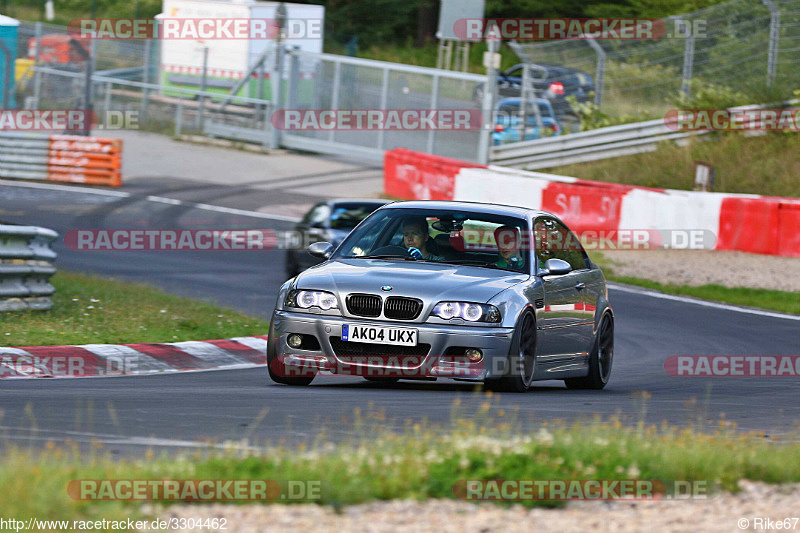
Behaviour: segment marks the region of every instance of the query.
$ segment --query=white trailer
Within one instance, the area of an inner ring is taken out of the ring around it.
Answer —
[[[265,66],[267,78],[274,62],[275,22],[279,2],[244,1],[185,0],[163,0],[163,13],[156,17],[162,20],[162,32],[166,32],[166,19],[192,19],[176,23],[178,33],[164,34],[160,40],[161,80],[164,85],[198,88],[202,76],[205,49],[208,49],[207,70],[207,90],[224,93],[230,91],[266,51],[270,51]],[[324,18],[325,8],[319,5],[285,3],[287,18],[287,30],[285,43],[288,48],[296,47],[304,51],[319,53],[323,51]],[[234,27],[232,39],[223,32],[214,30],[206,20],[228,21],[250,21],[246,25],[249,30],[237,33]],[[259,93],[257,77],[253,77],[251,82],[244,86],[238,95],[256,97]],[[214,38],[203,38],[203,30],[196,39],[192,31],[203,21],[206,25],[200,29],[213,32]],[[266,83],[265,93],[269,99],[270,89]],[[242,38],[245,34],[251,37]]]

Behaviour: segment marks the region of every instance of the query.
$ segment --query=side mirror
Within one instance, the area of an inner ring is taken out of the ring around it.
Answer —
[[[313,244],[312,244],[307,248],[307,252],[312,256],[324,259],[329,259],[334,249],[334,247],[331,243],[327,242],[318,242]]]
[[[559,259],[554,258],[552,259],[548,259],[545,263],[543,276],[554,275],[562,275],[567,274],[572,271],[571,265],[566,261]]]

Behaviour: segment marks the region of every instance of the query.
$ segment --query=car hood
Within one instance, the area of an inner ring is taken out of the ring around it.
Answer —
[[[480,302],[487,302],[498,293],[529,278],[527,274],[469,266],[413,261],[370,259],[337,259],[304,271],[296,280],[296,289],[307,289],[325,290],[337,293],[342,299],[349,293],[382,294],[388,296],[404,296],[418,298],[429,305],[446,300]],[[382,291],[383,286],[393,287],[390,291]]]

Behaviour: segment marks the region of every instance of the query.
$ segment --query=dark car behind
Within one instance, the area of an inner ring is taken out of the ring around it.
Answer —
[[[289,278],[323,261],[312,256],[306,252],[307,246],[315,242],[329,242],[337,246],[364,218],[389,201],[378,199],[336,199],[317,203],[307,212],[295,227],[295,238],[287,248],[286,265],[286,274]]]

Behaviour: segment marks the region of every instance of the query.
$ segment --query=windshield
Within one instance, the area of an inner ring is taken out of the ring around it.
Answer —
[[[371,213],[381,205],[374,204],[346,203],[348,204],[338,204],[334,205],[330,218],[330,227],[333,229],[345,229],[349,230],[355,227]]]
[[[489,214],[480,214],[463,211],[404,209],[383,209],[375,213],[348,236],[337,250],[331,259],[364,258],[377,258],[461,264],[487,268],[529,273],[529,247],[522,243],[522,237],[528,233],[527,222],[522,218]]]

